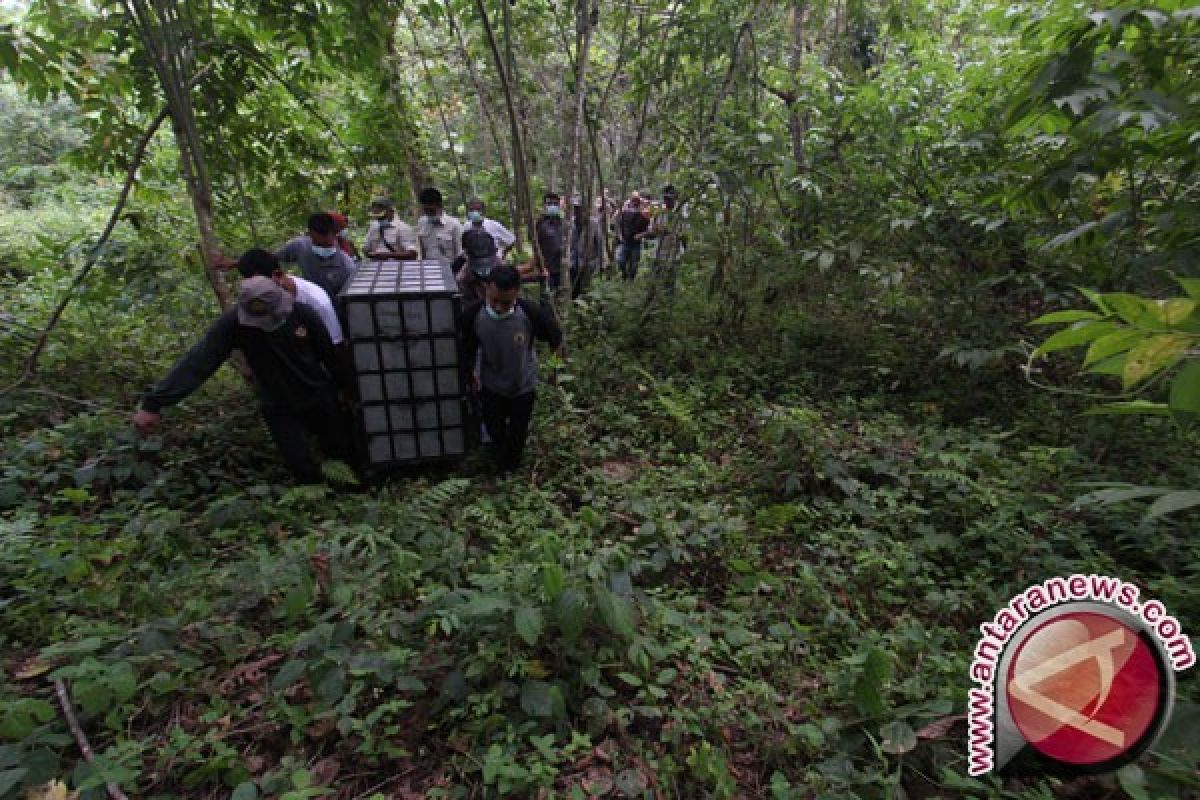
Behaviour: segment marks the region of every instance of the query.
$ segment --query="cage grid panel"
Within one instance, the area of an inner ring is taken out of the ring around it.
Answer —
[[[450,267],[429,261],[364,262],[338,298],[345,322],[351,358],[356,374],[359,408],[356,428],[370,467],[382,467],[464,455],[467,445],[464,368],[460,361],[456,322],[460,305],[458,287]]]

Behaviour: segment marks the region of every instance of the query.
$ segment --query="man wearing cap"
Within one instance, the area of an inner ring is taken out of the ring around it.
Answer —
[[[305,278],[322,287],[331,298],[335,297],[356,269],[354,261],[339,248],[337,241],[337,226],[332,216],[325,212],[317,212],[308,217],[306,234],[292,239],[274,253],[280,262],[297,264]]]
[[[161,422],[161,409],[182,401],[203,384],[236,349],[241,351],[253,372],[261,412],[283,460],[300,483],[320,482],[322,473],[309,448],[308,434],[317,435],[324,455],[339,458],[346,451],[347,431],[335,398],[335,387],[350,379],[318,314],[306,305],[295,303],[292,296],[269,277],[255,276],[242,281],[237,306],[221,316],[194,347],[177,362],[166,377],[145,394],[131,421],[141,434],[149,433]]]
[[[368,213],[373,220],[369,227],[364,248],[368,258],[375,260],[411,260],[417,258],[417,241],[416,234],[412,227],[396,218],[394,206],[391,200],[381,196],[371,202]]]
[[[334,345],[340,345],[344,339],[340,323],[328,294],[318,285],[303,278],[293,276],[284,271],[272,252],[256,248],[246,251],[234,264],[244,279],[259,276],[269,278],[291,295],[295,303],[303,304],[316,311],[323,323]]]
[[[485,216],[485,207],[483,201],[473,197],[467,204],[467,220],[463,228],[461,243],[462,253],[452,266],[459,267],[456,277],[466,302],[482,300],[484,293],[484,283],[491,270],[502,262],[507,252],[516,243],[515,235],[499,222]]]
[[[462,227],[460,222],[444,213],[442,194],[435,188],[426,188],[420,192],[418,199],[421,206],[421,214],[415,227],[420,259],[435,261],[447,266],[453,263],[462,253],[461,244]]]

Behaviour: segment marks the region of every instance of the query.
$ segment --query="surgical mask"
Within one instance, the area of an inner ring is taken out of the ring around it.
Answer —
[[[482,222],[484,218],[483,213],[479,211],[468,211],[467,216],[468,221],[475,223]]]
[[[561,216],[561,210],[559,206],[555,205],[546,205],[546,213],[548,216],[557,217]]]
[[[498,312],[490,305],[485,304],[486,312],[491,319],[497,321],[502,321],[511,317],[515,310],[515,305],[506,312]]]
[[[313,253],[320,258],[325,259],[332,258],[338,250],[335,246],[324,247],[313,244],[312,249]]]

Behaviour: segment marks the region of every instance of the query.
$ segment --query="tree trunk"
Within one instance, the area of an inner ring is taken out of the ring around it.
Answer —
[[[180,155],[180,167],[191,200],[199,234],[201,251],[205,261],[205,274],[222,308],[229,308],[230,295],[221,273],[215,266],[223,252],[215,230],[211,186],[203,144],[198,131],[191,95],[192,78],[194,74],[192,53],[182,48],[181,41],[195,41],[194,35],[183,36],[175,2],[166,0],[125,0],[125,10],[137,28],[164,93]]]
[[[789,126],[792,142],[793,157],[798,171],[807,171],[807,163],[804,140],[809,124],[809,116],[807,108],[801,108],[800,95],[800,71],[803,59],[806,6],[806,0],[802,0],[794,3],[791,9],[792,37],[790,52],[790,69],[792,77],[793,99],[788,104]]]
[[[438,109],[439,116],[447,142],[450,148],[451,159],[455,173],[457,185],[464,209],[468,201],[468,193],[461,168],[459,155],[452,135],[452,131],[445,113],[445,105],[435,82],[422,46],[418,37],[415,22],[411,16],[404,12],[407,20],[410,36],[425,78]]]
[[[458,44],[462,60],[466,64],[469,76],[478,98],[481,117],[485,123],[502,168],[502,178],[510,216],[510,222],[513,232],[516,237],[515,248],[519,253],[521,245],[522,223],[518,208],[519,204],[514,194],[512,170],[507,152],[498,132],[498,127],[490,106],[486,99],[488,95],[469,52],[464,36],[453,14],[448,8],[447,15],[448,21]]]
[[[397,185],[408,185],[412,203],[416,204],[420,190],[432,184],[432,172],[422,153],[418,143],[420,139],[414,120],[413,110],[399,87],[404,86],[406,79],[399,54],[396,49],[396,33],[399,26],[400,11],[392,17],[391,30],[387,38],[386,49],[382,65],[384,74],[388,76],[387,83],[387,94],[393,108],[392,115],[399,129],[396,133],[408,143],[403,147],[404,159],[403,172],[397,176]]]
[[[584,247],[581,253],[581,270],[588,261],[591,237],[587,235],[587,222],[591,215],[590,198],[590,188],[584,180],[585,160],[581,143],[584,127],[587,68],[593,31],[586,0],[576,0],[576,29],[577,49],[575,85],[574,121],[569,147],[567,197],[571,209],[568,224],[571,231],[577,230],[572,200],[578,189],[582,189],[582,212],[584,216]],[[572,291],[569,263],[563,270],[562,294],[565,298],[564,308],[569,308]],[[568,249],[568,262],[571,257]]]
[[[475,0],[475,6],[483,24],[489,47],[501,81],[511,129],[510,133],[513,153],[514,175],[519,206],[527,226],[527,233],[532,244],[539,264],[541,260],[535,233],[536,224],[534,218],[529,188],[521,125],[516,106],[510,75],[502,55],[486,10],[481,0]],[[507,4],[504,4],[506,24],[508,19]]]

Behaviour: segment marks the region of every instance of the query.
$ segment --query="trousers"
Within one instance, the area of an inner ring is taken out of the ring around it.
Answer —
[[[315,403],[299,411],[273,408],[261,410],[271,436],[284,463],[299,483],[320,483],[323,479],[319,464],[314,457],[309,442],[310,435],[317,438],[323,455],[329,458],[343,459],[347,456],[349,429],[330,388],[318,393]]]
[[[642,243],[638,241],[631,243],[622,242],[618,244],[616,252],[616,261],[622,278],[631,281],[635,279],[638,270],[642,248]]]
[[[514,471],[520,464],[527,439],[536,397],[536,391],[509,398],[483,388],[480,393],[483,420],[496,451],[498,465],[502,471]]]

